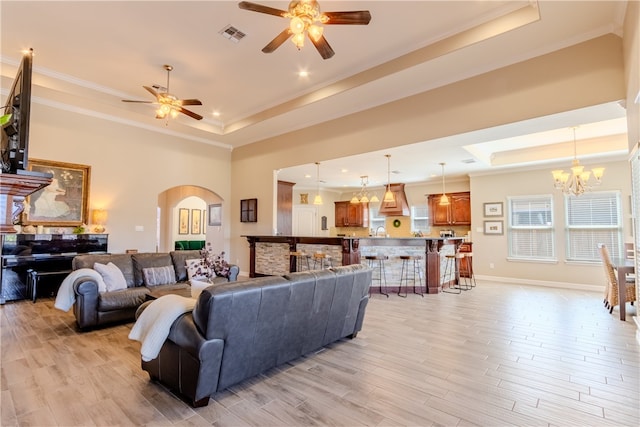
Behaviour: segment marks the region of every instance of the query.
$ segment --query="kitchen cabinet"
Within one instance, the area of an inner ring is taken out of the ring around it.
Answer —
[[[461,192],[457,193],[447,193],[450,203],[447,207],[439,204],[441,194],[437,194],[429,195],[429,203],[431,214],[432,225],[436,226],[463,225],[471,225],[471,213],[470,192]]]
[[[367,203],[352,203],[349,201],[342,201],[338,202],[335,202],[335,227],[369,227],[369,209]]]

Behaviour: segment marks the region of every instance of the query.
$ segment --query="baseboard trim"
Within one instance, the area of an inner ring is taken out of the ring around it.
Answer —
[[[480,275],[476,275],[477,280],[493,281],[494,282],[536,286],[578,290],[604,293],[604,286],[592,285],[575,283],[563,282],[547,281],[526,279],[505,277]]]

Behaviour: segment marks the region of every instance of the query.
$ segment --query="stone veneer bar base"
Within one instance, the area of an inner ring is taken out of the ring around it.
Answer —
[[[328,253],[332,256],[333,266],[361,263],[361,256],[373,253],[384,253],[390,255],[389,266],[387,277],[389,288],[397,290],[400,278],[400,263],[395,260],[397,255],[406,254],[422,255],[424,259],[423,270],[423,278],[427,293],[438,293],[440,283],[452,280],[452,277],[446,278],[441,276],[441,253],[455,251],[464,238],[383,238],[329,237],[280,236],[243,236],[248,240],[250,247],[250,277],[255,277],[269,275],[280,275],[296,271],[297,266],[294,258],[289,256],[289,252],[302,251],[311,254],[318,251]]]

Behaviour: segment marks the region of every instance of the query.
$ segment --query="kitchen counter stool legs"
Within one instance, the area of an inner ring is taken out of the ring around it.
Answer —
[[[389,295],[387,291],[386,275],[384,262],[388,259],[388,256],[382,255],[370,255],[364,257],[368,262],[369,267],[374,268],[374,273],[372,277],[372,284],[376,279],[379,283],[379,293],[386,296],[388,299]],[[384,281],[384,288],[385,292],[383,292],[382,285]],[[376,275],[376,270],[377,272],[377,278]]]
[[[460,264],[460,260],[464,257],[463,253],[457,252],[453,254],[445,254],[446,261],[443,279],[443,282],[440,284],[442,292],[460,294],[463,289],[461,286],[461,278],[459,272]],[[449,280],[450,277],[453,273],[453,280]],[[450,283],[453,282],[454,286]]]
[[[422,290],[422,274],[420,264],[422,258],[421,256],[407,255],[402,255],[398,257],[402,262],[400,284],[398,291],[398,296],[407,297],[408,293],[408,280],[411,279],[413,283],[413,293],[424,297]],[[418,283],[420,292],[416,292],[416,274],[418,277]],[[402,290],[403,279],[405,284],[405,292],[403,296],[401,292]],[[410,261],[412,265],[410,268]],[[411,277],[409,274],[411,270]]]

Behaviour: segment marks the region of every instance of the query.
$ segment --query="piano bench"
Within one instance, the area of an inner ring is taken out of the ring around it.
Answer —
[[[43,271],[38,271],[30,268],[27,272],[27,290],[31,297],[33,303],[35,303],[37,298],[37,292],[38,286],[40,279],[45,278],[57,278],[64,279],[72,270]]]

